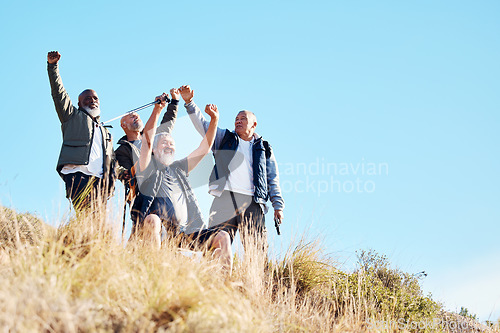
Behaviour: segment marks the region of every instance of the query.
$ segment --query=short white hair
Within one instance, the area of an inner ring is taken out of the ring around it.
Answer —
[[[165,138],[171,140],[175,142],[172,136],[168,133],[164,132],[160,132],[155,135],[153,143],[153,150],[155,150],[159,142],[162,138]]]
[[[242,110],[238,112],[238,114],[242,112],[248,112],[253,119],[254,122],[257,122],[257,118],[255,114],[251,111],[247,110]]]

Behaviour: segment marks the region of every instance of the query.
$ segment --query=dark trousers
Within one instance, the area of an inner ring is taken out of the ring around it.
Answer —
[[[75,211],[80,211],[91,207],[91,201],[102,197],[102,193],[100,193],[101,185],[101,179],[97,177],[87,175],[81,172],[77,172],[63,175],[63,179],[65,183],[66,192],[66,196],[72,203]]]
[[[266,249],[267,245],[267,233],[265,223],[265,216],[260,205],[253,200],[253,196],[245,195],[224,190],[220,197],[215,197],[211,206],[209,223],[210,227],[219,226],[221,230],[228,232],[232,243],[235,235],[238,230],[240,231],[240,237],[244,247],[249,240],[249,236],[260,240]]]

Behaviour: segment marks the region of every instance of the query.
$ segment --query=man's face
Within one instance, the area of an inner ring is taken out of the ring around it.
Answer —
[[[159,140],[153,152],[156,159],[161,163],[166,166],[170,165],[174,161],[175,149],[175,142],[171,137],[167,137],[163,136]]]
[[[144,126],[142,121],[138,114],[134,112],[124,116],[121,121],[121,126],[125,131],[127,130],[135,132],[140,132],[142,131]]]
[[[79,101],[78,103],[79,107],[81,107],[85,109],[98,109],[99,107],[99,99],[95,91],[89,89],[82,92],[79,97]]]
[[[235,122],[235,132],[240,136],[252,135],[253,134],[255,130],[256,124],[255,118],[253,114],[247,111],[240,111],[236,117]]]

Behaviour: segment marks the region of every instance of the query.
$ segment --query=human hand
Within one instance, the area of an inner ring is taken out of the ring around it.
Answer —
[[[177,88],[172,88],[170,91],[170,93],[172,97],[172,99],[179,100],[180,98],[180,90]]]
[[[181,95],[185,103],[190,103],[192,100],[194,96],[194,92],[189,85],[184,85],[179,88],[179,90]]]
[[[126,169],[125,169],[118,175],[118,179],[124,181],[129,181],[131,178],[130,171]]]
[[[275,210],[274,213],[274,220],[277,221],[279,226],[282,222],[284,217],[283,211],[281,210]]]
[[[47,59],[48,63],[52,64],[56,64],[60,59],[61,58],[61,54],[57,51],[50,51],[49,53],[48,51]]]
[[[218,110],[216,105],[214,104],[207,104],[205,108],[205,113],[206,113],[214,120],[218,120],[219,116]]]
[[[161,111],[166,105],[166,99],[168,98],[168,94],[164,93],[162,93],[162,95],[155,97],[155,101],[156,103],[154,107],[154,110],[157,111]],[[159,100],[159,104],[158,102]]]

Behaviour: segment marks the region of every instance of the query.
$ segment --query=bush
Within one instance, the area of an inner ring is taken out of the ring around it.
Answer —
[[[338,320],[344,317],[352,316],[362,321],[374,320],[388,322],[395,324],[422,321],[432,321],[440,311],[441,306],[432,300],[430,295],[424,296],[419,283],[419,278],[426,273],[410,274],[391,268],[387,258],[372,251],[361,251],[358,255],[358,267],[355,271],[350,273],[339,270],[330,260],[323,258],[319,249],[317,243],[301,243],[275,267],[275,284],[283,283],[286,287],[295,289],[299,299],[305,299],[309,297],[315,297],[319,303],[323,304],[327,303],[330,315]]]
[[[27,214],[17,214],[8,210],[1,210],[2,244],[9,251],[10,261],[0,261],[0,329],[11,332],[64,332],[155,332],[160,331],[185,332],[347,332],[393,331],[398,327],[392,324],[382,328],[370,326],[373,322],[397,323],[400,318],[406,322],[438,319],[455,320],[452,314],[439,312],[440,306],[428,296],[424,296],[419,284],[420,274],[410,274],[391,267],[386,257],[371,251],[363,251],[358,254],[358,267],[352,272],[342,271],[334,260],[324,254],[319,242],[302,240],[285,254],[283,259],[269,260],[263,253],[264,246],[258,241],[252,246],[245,247],[245,256],[235,261],[232,277],[228,277],[221,272],[219,263],[209,255],[187,257],[177,250],[177,244],[167,242],[159,251],[140,243],[125,245],[119,242],[119,235],[114,234],[104,214],[81,215],[50,233],[39,220]]]
[[[0,245],[2,248],[13,247],[23,244],[28,244],[33,245],[38,242],[52,229],[40,219],[32,214],[26,213],[20,214],[8,208],[0,206],[0,221],[2,222],[0,225]]]

